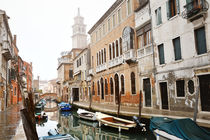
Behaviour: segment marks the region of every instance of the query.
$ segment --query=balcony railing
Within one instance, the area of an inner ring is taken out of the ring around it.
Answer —
[[[14,57],[14,53],[13,48],[10,44],[9,41],[3,41],[3,54],[7,60],[9,60],[13,58]]]
[[[137,57],[140,58],[147,56],[153,53],[152,48],[152,44],[150,44],[146,46],[137,50]]]
[[[96,72],[100,72],[106,70],[107,68],[107,66],[105,62],[104,64],[102,64],[96,67]]]
[[[191,20],[191,19],[195,19],[202,16],[209,8],[209,5],[207,1],[205,0],[193,0],[192,2],[188,3],[184,6],[185,10],[182,12],[182,16],[183,18]]]
[[[59,58],[58,61],[58,66],[63,63],[72,63],[74,61],[70,58]]]
[[[124,59],[127,63],[131,63],[136,61],[136,54],[135,49],[131,49],[125,52],[124,53]]]
[[[115,58],[109,61],[108,66],[109,68],[119,65],[123,63],[123,55],[120,56]]]

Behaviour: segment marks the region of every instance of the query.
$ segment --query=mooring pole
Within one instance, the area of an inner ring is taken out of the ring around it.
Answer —
[[[196,92],[195,93],[195,97],[196,99],[195,100],[194,113],[193,121],[196,122],[198,109],[198,105],[199,91],[198,93],[199,89],[198,91],[199,87],[198,82],[197,83]]]
[[[140,90],[139,99],[139,120],[141,117],[141,111],[142,103],[141,105],[142,99],[142,90]]]
[[[118,98],[118,109],[117,116],[119,117],[120,108],[121,102],[121,92],[122,92],[121,90]]]

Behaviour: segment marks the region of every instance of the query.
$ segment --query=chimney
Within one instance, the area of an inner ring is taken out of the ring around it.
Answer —
[[[16,47],[16,41],[17,37],[18,36],[14,35],[14,44]]]

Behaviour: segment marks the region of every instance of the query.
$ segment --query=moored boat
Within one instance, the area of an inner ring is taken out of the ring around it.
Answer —
[[[68,103],[62,102],[59,104],[58,105],[61,111],[70,111],[72,109],[72,105],[71,105]]]
[[[207,131],[199,126],[193,121],[189,118],[181,119],[175,119],[164,117],[152,117],[150,120],[150,129],[155,135],[157,139],[170,140],[209,140],[210,136],[210,132]]]
[[[96,121],[96,114],[92,112],[82,109],[78,109],[77,114],[78,112],[79,118],[81,118],[86,120],[95,121]]]
[[[96,112],[96,118],[99,122],[99,126],[103,125],[102,124],[106,126],[115,127],[113,128],[118,128],[119,131],[121,131],[121,129],[128,130],[132,128],[135,128],[136,127],[136,123],[133,121],[128,120],[116,117],[110,115],[104,114],[100,112]]]

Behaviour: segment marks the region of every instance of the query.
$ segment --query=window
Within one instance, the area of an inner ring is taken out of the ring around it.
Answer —
[[[73,77],[73,70],[69,70],[69,78],[72,79]]]
[[[144,45],[143,37],[145,36],[141,35],[137,37],[138,45],[138,47],[139,49],[143,47]]]
[[[98,80],[97,84],[98,90],[98,95],[100,95],[100,85]]]
[[[184,80],[177,80],[176,83],[176,87],[177,97],[185,97],[185,91],[184,84]]]
[[[206,43],[205,28],[206,27],[201,27],[203,28],[196,29],[195,32],[195,42],[197,53],[198,55],[202,54],[207,53]]]
[[[101,80],[101,93],[102,97],[100,98],[104,99],[104,85],[103,78],[101,78],[100,82]]]
[[[94,82],[92,84],[92,95],[96,95],[95,94]]]
[[[135,75],[133,71],[131,74],[131,88],[132,94],[136,94],[135,80]]]
[[[173,43],[174,49],[175,60],[180,60],[181,58],[181,50],[180,41],[180,37],[176,37],[178,38],[173,39]]]
[[[109,44],[109,51],[110,61],[112,59],[112,55],[110,54],[112,54],[111,49],[111,44]]]
[[[122,55],[122,38],[120,38],[120,55]]]
[[[168,0],[166,3],[167,17],[169,19],[174,16],[178,14],[179,12],[179,0]]]
[[[125,76],[121,75],[121,88],[122,94],[125,94],[124,83],[124,77]]]
[[[105,79],[105,95],[108,95],[108,86],[107,79]]]
[[[115,47],[114,43],[112,43],[112,47],[113,55],[113,60],[115,57]]]
[[[194,92],[194,82],[191,80],[189,80],[188,83],[188,89],[189,93],[193,94]]]
[[[106,62],[106,48],[104,48],[104,62]]]
[[[127,15],[130,15],[131,13],[131,0],[127,0]]]
[[[101,39],[102,35],[101,31],[101,27],[99,30],[99,39]]]
[[[97,67],[99,65],[98,60],[98,52],[97,55]]]
[[[116,23],[116,18],[114,13],[113,17],[112,22],[113,20],[113,27],[115,27]]]
[[[118,23],[122,22],[121,21],[121,17],[122,19],[121,14],[121,9],[119,9],[118,12]]]
[[[118,44],[118,40],[116,40],[116,57],[120,56],[119,55]]]
[[[161,11],[161,7],[159,7],[159,8],[155,10],[156,20],[156,25],[160,25],[162,22]]]
[[[113,79],[111,77],[110,82],[110,90],[112,96],[114,92],[113,87]]]
[[[103,24],[103,35],[105,35],[105,24]]]
[[[110,31],[111,30],[110,19],[108,19],[108,31]]]
[[[160,64],[165,64],[164,51],[164,45],[162,44],[160,45],[158,45],[159,61]]]
[[[17,91],[16,90],[16,86],[14,90],[14,95],[16,95]]]

